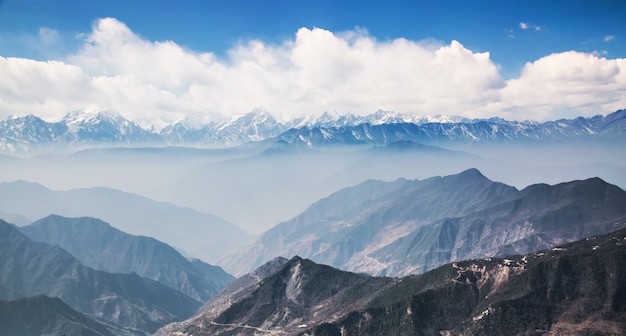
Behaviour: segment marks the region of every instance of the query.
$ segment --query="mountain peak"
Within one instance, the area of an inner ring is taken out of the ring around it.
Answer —
[[[42,120],[42,119],[35,115],[31,113],[32,114],[23,115],[25,116],[10,115],[5,119],[8,121],[20,121],[25,120],[23,121],[36,120]]]
[[[15,235],[15,234],[20,235],[19,231],[16,228],[16,227],[0,218],[0,235],[4,236]]]
[[[501,118],[473,119],[458,117],[404,115],[395,112],[379,110],[368,115],[340,114],[335,111],[327,111],[289,119],[278,118],[264,110],[254,110],[246,114],[234,117],[222,117],[215,115],[208,119],[200,121],[184,120],[171,124],[161,123],[156,127],[147,129],[115,112],[78,110],[69,113],[59,122],[49,123],[33,115],[22,117],[12,116],[0,121],[0,150],[13,153],[22,152],[69,150],[115,145],[127,146],[172,144],[177,145],[230,146],[277,137],[281,137],[293,143],[305,143],[308,147],[335,145],[384,145],[395,141],[406,140],[428,144],[447,142],[463,143],[560,140],[573,139],[605,139],[624,138],[625,134],[626,110],[620,110],[606,116],[584,117],[539,123],[510,121]]]
[[[56,215],[51,215],[19,229],[21,232],[34,240],[61,247],[81,261],[84,265],[108,272],[119,273],[129,273],[133,272],[143,277],[152,279],[181,292],[199,302],[203,302],[218,292],[232,277],[219,268],[200,262],[193,263],[181,255],[173,247],[149,237],[130,235],[115,228],[100,219],[90,217],[68,218]]]
[[[73,230],[82,231],[88,231],[101,232],[110,230],[121,233],[118,229],[114,228],[108,223],[97,218],[89,217],[68,218],[56,214],[52,214],[33,222],[30,226],[34,227],[39,226],[44,226],[61,228],[68,233]]]
[[[444,175],[443,179],[448,181],[455,185],[473,185],[477,183],[482,184],[489,182],[490,183],[495,183],[482,174],[478,169],[474,168],[470,168],[459,173],[451,175],[445,176]]]
[[[563,334],[580,334],[583,326],[588,334],[602,334],[608,324],[615,334],[624,334],[623,313],[623,300],[624,272],[620,262],[623,258],[626,229],[602,236],[592,237],[567,245],[531,254],[512,256],[505,259],[495,258],[474,259],[449,263],[422,275],[413,275],[401,278],[371,277],[342,271],[295,256],[281,270],[230,295],[223,293],[220,305],[212,305],[215,309],[202,311],[191,319],[160,330],[157,335],[193,334],[201,336],[250,335],[258,333],[289,335],[398,335],[478,334],[485,335],[516,334],[536,334],[537,330],[556,331],[565,330]]]
[[[264,278],[284,267],[284,266],[290,262],[290,260],[283,257],[278,256],[262,265],[258,267],[255,271],[251,273],[254,277]]]
[[[476,168],[470,168],[456,175],[463,178],[481,178],[488,179]]]
[[[129,121],[118,113],[110,111],[85,111],[79,110],[68,113],[64,116],[63,120],[68,124],[92,124],[102,120],[115,121]]]

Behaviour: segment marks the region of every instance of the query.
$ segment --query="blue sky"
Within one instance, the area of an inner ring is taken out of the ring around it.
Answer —
[[[319,28],[347,41],[349,33],[364,36],[382,46],[401,38],[422,46],[449,46],[456,41],[473,54],[489,52],[489,59],[497,69],[497,74],[507,87],[517,85],[527,65],[547,56],[571,51],[594,56],[603,60],[620,60],[626,56],[626,1],[617,0],[611,1],[401,1],[370,2],[358,1],[272,1],[268,0],[246,1],[183,1],[11,0],[0,0],[0,57],[39,61],[55,60],[80,67],[89,79],[101,75],[84,69],[86,41],[93,33],[100,19],[113,18],[143,42],[154,44],[169,41],[193,55],[212,54],[225,66],[234,64],[233,50],[259,40],[266,48],[279,47],[295,42],[300,28],[311,30]],[[493,104],[503,97],[486,99],[485,104],[491,104],[488,113],[480,113],[466,101],[451,106],[449,113],[481,117],[501,114]],[[541,119],[580,114],[593,114],[594,111],[567,105],[529,117]],[[250,102],[247,106],[232,107],[231,112],[227,106],[206,108],[209,113],[218,114],[241,113],[248,109],[262,108],[271,110],[271,104]],[[326,102],[319,104],[319,109],[344,111],[356,103],[334,104]],[[394,107],[381,98],[381,103],[359,107],[373,110]],[[620,97],[614,97],[609,107],[596,108],[596,112],[607,113],[606,109],[620,106]],[[0,116],[11,113],[22,114],[14,107],[0,105]],[[141,76],[103,71],[111,77],[128,78]],[[502,108],[510,112],[507,116],[518,119],[525,118],[512,112],[512,103]],[[93,104],[94,108],[125,109],[121,106],[110,107],[99,102]],[[185,116],[179,113],[160,119],[166,122]],[[62,112],[51,112],[49,105],[44,115],[57,115]],[[615,73],[604,68],[593,74]],[[422,109],[431,115],[435,107]],[[92,52],[92,62],[99,62]],[[521,95],[507,93],[507,98]],[[421,113],[419,108],[408,113]],[[193,113],[204,114],[196,108]],[[139,119],[151,119],[145,115]]]
[[[266,1],[257,0],[201,1],[157,1],[39,0],[2,0],[0,4],[0,53],[5,56],[16,56],[42,59],[59,56],[77,46],[76,35],[88,32],[94,20],[106,17],[113,17],[127,24],[133,31],[150,40],[171,40],[192,50],[213,52],[220,55],[242,40],[257,39],[272,43],[278,43],[291,37],[301,27],[317,27],[336,32],[350,30],[356,27],[364,28],[373,36],[380,39],[406,38],[412,40],[436,39],[445,42],[457,40],[475,52],[489,51],[495,61],[512,74],[518,72],[524,63],[555,52],[574,50],[588,52],[601,52],[611,57],[626,57],[626,1],[582,1],[578,0],[556,1],[430,1],[300,1],[296,0]],[[36,36],[42,26],[62,33],[65,44],[48,53],[24,41],[23,36]],[[521,23],[527,24],[527,28],[522,30]]]

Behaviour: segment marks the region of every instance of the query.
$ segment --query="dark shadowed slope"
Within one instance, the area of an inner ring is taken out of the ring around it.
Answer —
[[[534,185],[520,191],[504,184],[491,181],[474,168],[458,174],[421,180],[399,180],[392,182],[369,181],[340,191],[315,203],[300,215],[269,230],[248,247],[224,259],[220,264],[233,274],[243,274],[277,255],[298,255],[342,269],[373,274],[398,276],[424,272],[451,261],[516,253],[525,253],[626,227],[626,192],[597,178],[554,185]]]
[[[337,336],[346,335],[554,335],[589,335],[602,334],[623,335],[626,331],[626,229],[605,235],[594,237],[549,250],[505,259],[491,258],[451,263],[423,274],[397,278],[379,278],[340,271],[296,256],[273,273],[234,295],[221,298],[222,303],[184,322],[162,328],[156,335],[178,335],[182,333],[199,336],[276,334],[281,335]]]
[[[346,315],[334,322],[314,328],[308,335],[378,335],[382,334],[408,335],[623,335],[626,331],[626,229],[602,236],[590,238],[550,250],[506,259],[486,259],[460,262],[447,265],[422,275],[404,278],[396,285],[379,293],[368,308]]]
[[[35,297],[18,299],[13,301],[0,301],[0,334],[8,336],[54,336],[58,335],[73,336],[107,336],[118,335],[121,333],[114,333],[102,324],[87,316],[74,310],[58,298],[50,298],[44,295],[40,295]]]
[[[184,322],[166,326],[159,331],[156,335],[173,335],[179,332],[196,335],[253,335],[259,332],[289,335],[309,325],[323,323],[333,316],[340,316],[357,307],[365,307],[374,292],[393,282],[392,278],[377,278],[366,275],[340,271],[328,266],[316,264],[309,260],[295,257],[290,260],[275,261],[269,265],[264,265],[252,274],[242,277],[248,279],[258,277],[256,281],[244,281],[237,290],[233,288],[208,301],[195,317]],[[274,272],[265,272],[269,269]]]
[[[42,294],[52,297],[58,297],[75,310],[107,320],[126,328],[132,328],[151,333],[163,324],[190,317],[201,304],[179,292],[157,282],[143,278],[134,273],[128,274],[114,274],[95,270],[84,266],[75,258],[59,247],[33,241],[28,238],[11,225],[0,220],[0,300],[10,300]]]
[[[234,278],[225,272],[219,267],[209,265],[199,260],[191,261],[185,258],[173,248],[152,238],[127,234],[112,227],[107,223],[97,219],[88,217],[72,218],[50,215],[19,230],[33,240],[59,246],[72,254],[83,264],[88,267],[113,273],[129,273],[134,272],[143,277],[154,280],[177,290],[198,301],[203,302],[213,296]]]

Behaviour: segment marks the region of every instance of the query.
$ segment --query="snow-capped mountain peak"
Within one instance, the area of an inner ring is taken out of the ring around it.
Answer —
[[[121,115],[121,114],[109,111],[96,111],[92,112],[84,111],[74,111],[69,113],[64,116],[63,120],[66,125],[75,125],[80,126],[95,125],[104,122],[110,124],[127,125],[131,123],[130,121]]]
[[[472,119],[439,115],[418,117],[380,110],[365,116],[329,112],[283,121],[264,110],[256,110],[239,116],[213,120],[207,123],[197,118],[188,118],[158,129],[147,129],[115,112],[105,111],[76,111],[69,113],[59,122],[47,122],[34,115],[8,117],[0,122],[0,152],[11,153],[26,152],[30,153],[43,152],[58,150],[70,151],[76,149],[109,146],[140,146],[185,145],[215,147],[232,146],[277,137],[288,143],[300,142],[309,145],[322,144],[326,145],[355,143],[377,145],[385,144],[395,139],[416,141],[428,144],[431,140],[438,143],[449,141],[461,141],[470,142],[563,139],[571,137],[622,137],[626,135],[626,109],[604,116],[551,121],[542,123],[509,121],[500,118]]]

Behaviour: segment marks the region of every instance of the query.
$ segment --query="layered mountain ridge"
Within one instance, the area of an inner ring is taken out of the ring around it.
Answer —
[[[234,278],[218,267],[209,265],[197,259],[191,260],[186,259],[171,247],[152,238],[127,234],[112,227],[107,223],[97,219],[85,217],[79,218],[66,218],[55,215],[50,215],[27,226],[19,228],[21,232],[33,240],[61,247],[79,260],[83,265],[96,269],[112,273],[136,273],[142,277],[154,280],[179,291],[199,302],[204,302],[213,296]]]
[[[142,335],[153,332],[163,324],[187,318],[202,304],[178,291],[152,280],[145,279],[134,273],[121,274],[104,272],[87,267],[62,248],[31,240],[21,233],[12,225],[0,220],[0,296],[0,300],[12,300],[40,295],[59,298],[74,310],[94,316],[124,329],[133,334]]]
[[[276,256],[298,255],[341,269],[378,275],[400,276],[424,272],[452,261],[501,255],[526,253],[626,227],[626,192],[597,178],[568,182],[555,185],[537,184],[521,190],[490,180],[474,168],[458,174],[421,180],[400,179],[393,182],[367,181],[351,188],[343,189],[315,203],[297,217],[279,224],[267,231],[246,248],[224,259],[220,265],[232,274],[242,275]]]
[[[365,335],[429,335],[576,334],[580,335],[599,334],[619,335],[626,332],[626,264],[626,229],[600,236],[593,236],[580,241],[533,253],[502,258],[477,259],[450,263],[423,274],[396,278],[376,277],[337,270],[296,256],[274,268],[274,272],[255,282],[242,284],[238,291],[226,290],[205,304],[213,309],[203,311],[186,321],[169,325],[159,330],[156,335],[256,335],[260,334],[316,336]]]
[[[100,218],[118,229],[131,234],[149,236],[166,243],[194,257],[212,263],[216,262],[229,252],[235,251],[239,246],[244,246],[249,240],[251,236],[236,225],[219,217],[203,213],[187,208],[182,208],[166,202],[158,202],[142,196],[102,187],[73,189],[64,191],[54,191],[36,183],[18,181],[9,183],[0,182],[0,211],[15,217],[19,216],[27,218],[27,223],[19,223],[25,225],[37,219],[53,214],[68,217],[93,217]],[[33,207],[33,202],[39,206]]]
[[[138,124],[112,112],[72,112],[57,122],[47,122],[36,116],[10,117],[0,122],[0,152],[11,154],[27,153],[34,154],[54,152],[71,152],[87,148],[118,147],[167,146],[175,145],[209,147],[235,146],[249,142],[275,138],[291,143],[315,147],[333,145],[382,145],[401,140],[408,140],[430,144],[453,142],[463,143],[505,141],[526,141],[572,139],[609,139],[625,137],[626,110],[620,110],[606,116],[599,115],[588,118],[564,119],[542,123],[509,121],[500,118],[482,119],[469,119],[458,117],[418,117],[382,111],[365,116],[330,114],[298,118],[288,121],[282,121],[263,111],[255,111],[238,117],[221,119],[204,125],[185,120],[166,126],[159,131],[143,128]]]

